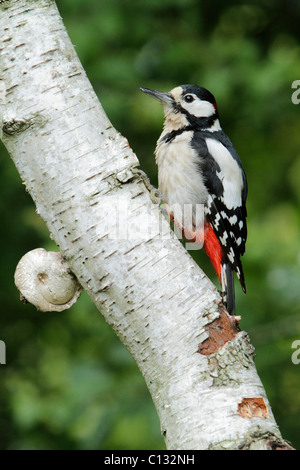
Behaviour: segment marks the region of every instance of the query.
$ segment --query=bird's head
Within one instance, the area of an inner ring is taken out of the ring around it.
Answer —
[[[208,90],[202,87],[194,85],[182,85],[172,89],[170,92],[164,92],[146,88],[140,88],[141,91],[158,100],[162,103],[166,119],[166,125],[171,126],[175,129],[179,129],[186,126],[190,126],[194,128],[206,128],[211,127],[214,123],[218,123],[219,116],[215,98]]]

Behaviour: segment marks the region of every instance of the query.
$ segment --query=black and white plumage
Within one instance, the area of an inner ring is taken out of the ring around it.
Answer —
[[[215,97],[207,89],[194,85],[183,85],[173,89],[169,93],[143,88],[142,91],[157,99],[163,104],[165,115],[164,129],[157,143],[156,152],[156,160],[158,167],[159,188],[166,204],[170,207],[178,207],[183,209],[186,204],[190,204],[194,207],[198,204],[204,204],[204,248],[216,271],[222,286],[223,300],[230,314],[235,314],[235,306],[233,272],[236,272],[244,292],[246,291],[243,271],[240,257],[244,254],[247,235],[246,214],[247,180],[240,159],[230,140],[221,128]],[[191,225],[197,233],[197,228],[192,220]],[[172,212],[176,224],[176,213]]]

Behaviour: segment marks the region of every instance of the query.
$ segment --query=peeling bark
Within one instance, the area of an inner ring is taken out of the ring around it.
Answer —
[[[137,171],[138,161],[127,142],[112,126],[104,112],[84,72],[66,32],[54,2],[50,0],[10,0],[0,3],[1,59],[2,80],[0,90],[3,141],[37,207],[37,211],[45,221],[62,254],[80,283],[133,356],[144,376],[160,418],[162,430],[168,449],[194,449],[283,448],[286,444],[282,439],[254,364],[254,351],[247,334],[238,330],[225,311],[219,309],[220,297],[217,290],[192,259],[170,229],[168,222],[162,216],[158,204],[153,204],[153,190],[141,173]],[[243,416],[245,399],[263,400],[266,416],[259,416],[253,412],[247,419]]]
[[[267,407],[263,398],[259,398],[255,397],[256,398],[243,398],[242,402],[238,404],[238,411],[240,415],[244,418],[252,418],[253,416],[257,416],[267,418],[268,414]]]
[[[210,323],[206,329],[208,333],[208,337],[198,346],[198,353],[208,356],[218,351],[222,347],[229,341],[233,340],[238,332],[238,323],[235,319],[235,317],[231,317],[226,313],[222,307],[220,309],[220,316]]]

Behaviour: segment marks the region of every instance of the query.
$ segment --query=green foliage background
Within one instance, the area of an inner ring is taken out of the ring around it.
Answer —
[[[162,111],[158,103],[139,92],[139,86],[168,90],[182,83],[195,83],[209,88],[216,95],[224,129],[229,134],[243,161],[249,182],[248,213],[249,235],[244,263],[248,292],[245,297],[237,284],[237,312],[242,315],[241,327],[249,332],[256,351],[256,364],[284,438],[300,448],[300,366],[291,362],[292,342],[300,337],[299,237],[300,233],[300,107],[291,103],[292,82],[300,78],[300,4],[298,0],[220,1],[186,0],[59,0],[58,6],[73,43],[98,96],[113,124],[129,141],[153,183],[157,185],[153,150],[162,126]],[[157,415],[143,379],[132,359],[84,293],[76,305],[64,313],[39,313],[33,306],[20,304],[13,280],[14,269],[22,255],[38,246],[56,250],[43,222],[35,213],[35,208],[3,146],[1,146],[0,165],[1,262],[0,277],[0,339],[6,342],[8,364],[0,366],[0,449],[164,449]],[[197,260],[211,278],[216,278],[203,253],[196,253]]]

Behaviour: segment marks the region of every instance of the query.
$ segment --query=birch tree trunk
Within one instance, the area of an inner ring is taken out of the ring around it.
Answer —
[[[1,51],[1,103],[2,139],[53,238],[80,283],[133,356],[143,374],[160,418],[161,428],[168,449],[272,449],[290,447],[282,439],[253,360],[254,353],[247,334],[242,332],[222,308],[218,292],[174,235],[157,204],[153,203],[149,185],[137,170],[138,160],[125,139],[114,129],[99,103],[71,44],[54,2],[50,0],[2,0],[0,5]]]

